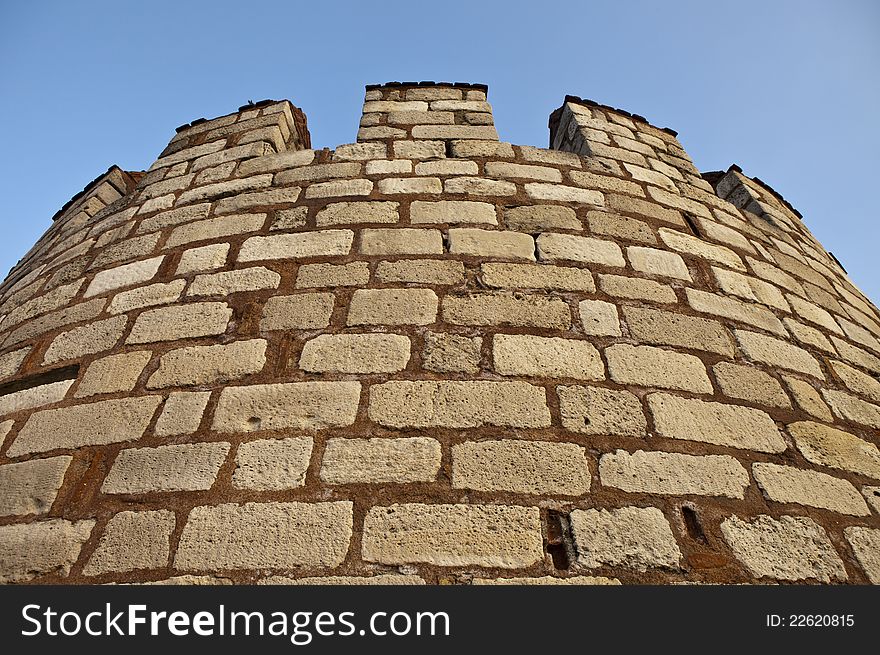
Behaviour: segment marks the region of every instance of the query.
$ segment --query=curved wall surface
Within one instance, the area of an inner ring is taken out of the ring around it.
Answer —
[[[550,149],[501,143],[481,84],[392,84],[368,87],[357,143],[312,151],[304,114],[287,101],[256,103],[229,115],[183,126],[147,172],[110,169],[70,202],[0,287],[0,581],[37,583],[458,583],[880,582],[880,314],[803,225],[800,215],[766,184],[737,169],[700,175],[671,130],[657,129],[638,116],[570,96],[550,118]]]

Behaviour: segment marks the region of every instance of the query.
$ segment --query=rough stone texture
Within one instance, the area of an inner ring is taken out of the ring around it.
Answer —
[[[505,289],[555,289],[573,291],[595,292],[595,286],[592,275],[589,270],[581,268],[557,267],[550,267],[538,264],[519,264],[487,263],[481,265],[481,274],[483,282],[490,287]]]
[[[546,403],[545,389],[523,382],[458,381],[434,382],[430,381],[392,381],[370,387],[369,418],[386,427],[440,427],[463,428],[490,425],[502,427],[546,427],[550,425],[550,415]]]
[[[223,267],[226,263],[227,258],[230,246],[225,244],[213,244],[187,250],[182,253],[177,268],[177,274],[181,275],[185,275],[189,273],[215,269]]]
[[[96,550],[84,568],[83,575],[92,576],[110,572],[121,572],[142,569],[162,568],[167,565],[170,552],[170,537],[175,525],[175,513],[165,510],[139,512],[127,511],[114,515],[107,525]]]
[[[662,436],[772,453],[785,451],[785,442],[771,417],[764,412],[756,409],[694,399],[689,399],[655,392],[647,397],[648,406],[653,416],[656,432]]]
[[[880,530],[860,527],[851,527],[846,529],[844,533],[853,550],[859,563],[872,584],[880,584]]]
[[[2,416],[16,412],[43,406],[61,401],[75,380],[63,380],[56,382],[42,385],[0,396],[0,416]]]
[[[345,224],[374,223],[395,223],[399,221],[399,215],[398,211],[399,203],[395,202],[345,202],[341,203],[331,203],[317,213],[316,218],[317,227]]]
[[[680,279],[688,281],[692,279],[688,269],[682,258],[678,254],[653,248],[631,246],[626,249],[627,257],[634,270],[651,275]]]
[[[579,496],[588,492],[590,487],[590,475],[583,447],[567,443],[553,443],[506,439],[494,441],[470,441],[452,447],[452,487],[488,491],[506,491],[523,494]]]
[[[297,566],[315,566],[334,567],[340,565],[348,551],[352,533],[352,503],[347,501],[307,503],[300,502],[228,504],[197,507],[191,511],[183,531],[174,561],[175,568],[183,570],[286,569]]]
[[[337,265],[331,264],[307,264],[301,265],[297,273],[296,282],[296,288],[327,287],[352,286],[365,286],[369,280],[369,265],[365,262],[353,262],[355,263]]]
[[[98,272],[85,292],[84,297],[89,297],[105,293],[112,290],[135,285],[153,279],[165,257],[160,256]]]
[[[495,334],[493,341],[493,359],[495,371],[502,375],[559,378],[571,378],[585,380],[604,380],[604,368],[599,353],[593,345],[583,340],[564,339],[556,337],[539,337],[524,335],[515,335]]]
[[[804,421],[788,425],[787,429],[794,439],[797,447],[807,460],[817,465],[855,472],[880,480],[880,452],[875,445],[844,431],[814,422]]]
[[[847,576],[842,563],[827,535],[822,528],[809,518],[784,516],[777,520],[763,514],[752,521],[744,521],[735,515],[721,522],[722,534],[736,556],[756,578],[766,577],[792,581],[815,579],[826,583],[836,580],[845,580]]]
[[[385,283],[406,282],[423,284],[456,285],[465,281],[465,269],[461,261],[425,260],[380,261],[376,270],[376,278]]]
[[[482,339],[478,337],[469,337],[452,334],[428,332],[425,336],[425,346],[422,358],[422,366],[427,370],[438,372],[477,373],[480,364]]]
[[[620,249],[614,242],[587,237],[563,234],[543,233],[536,239],[540,260],[565,260],[599,264],[614,267],[625,267],[625,262]]]
[[[845,392],[823,389],[822,396],[827,401],[835,415],[844,420],[880,430],[880,406],[862,400]]]
[[[686,315],[640,307],[624,306],[622,310],[631,335],[641,341],[653,344],[695,349],[711,352],[730,357],[734,354],[733,342],[729,334],[720,323],[706,319]]]
[[[212,274],[197,275],[191,284],[187,292],[187,296],[218,296],[225,297],[229,294],[267,289],[277,289],[281,281],[281,275],[264,267],[251,267],[243,269]]]
[[[505,222],[509,229],[531,234],[559,229],[580,231],[582,227],[581,221],[577,217],[574,210],[567,207],[555,205],[536,205],[509,208],[504,211]]]
[[[410,205],[410,222],[414,224],[446,224],[479,223],[497,225],[495,206],[484,202],[466,201],[441,201],[437,202],[415,201]]]
[[[159,436],[169,436],[192,433],[198,430],[203,415],[211,395],[211,392],[172,392],[168,397],[154,429],[155,434]]]
[[[150,389],[174,386],[188,386],[227,382],[258,373],[262,370],[266,362],[266,340],[254,339],[221,345],[195,346],[171,351],[161,356],[158,369],[151,375],[146,385]]]
[[[352,296],[347,318],[347,325],[428,325],[434,323],[437,315],[438,301],[436,293],[429,289],[358,289]]]
[[[324,230],[314,232],[290,234],[280,234],[272,236],[257,236],[251,237],[244,242],[238,256],[238,262],[244,262],[281,259],[296,259],[344,255],[349,253],[355,234],[350,230]]]
[[[557,390],[563,427],[567,430],[587,434],[602,435],[606,434],[639,437],[645,435],[647,423],[640,401],[635,395],[627,391],[619,391],[597,387],[575,386],[559,386]]]
[[[29,418],[7,451],[9,457],[58,449],[67,449],[90,445],[101,445],[135,440],[143,435],[161,400],[160,396],[142,396],[142,397],[118,399],[34,412]]]
[[[43,362],[49,364],[64,360],[76,359],[86,355],[108,350],[117,344],[121,338],[127,324],[127,316],[119,316],[114,318],[98,321],[82,327],[72,329],[57,336],[52,342],[44,355]]]
[[[137,494],[153,492],[193,491],[210,489],[230,449],[230,444],[223,442],[171,445],[154,448],[127,449],[120,452],[100,489],[104,494]]]
[[[0,583],[25,582],[43,575],[54,574],[63,578],[67,576],[71,567],[78,557],[82,546],[88,539],[95,524],[95,520],[83,520],[74,522],[58,519],[24,524],[0,526]]]
[[[361,231],[360,253],[367,255],[443,255],[443,247],[442,234],[437,230],[406,228],[397,228],[395,229],[365,229]]]
[[[435,481],[442,459],[440,444],[436,440],[424,437],[413,438],[331,439],[326,443],[320,472],[320,479],[327,484],[372,484],[389,483],[399,484]]]
[[[290,578],[282,576],[271,576],[257,582],[256,585],[311,585],[334,586],[405,585],[422,585],[426,584],[424,580],[416,575],[388,574],[379,574],[371,576],[319,576],[300,578]]]
[[[711,393],[713,389],[704,365],[699,359],[694,356],[648,346],[632,346],[624,344],[618,344],[605,349],[604,353],[608,362],[609,376],[615,381],[622,384],[631,384],[640,386],[676,389],[698,393]]]
[[[674,495],[707,495],[743,498],[745,489],[749,484],[748,472],[732,457],[716,455],[695,456],[672,453],[637,451],[631,454],[618,449],[615,453],[602,455],[599,464],[599,474],[602,485],[618,488],[630,493],[669,494]]]
[[[538,508],[496,505],[429,505],[412,503],[370,508],[365,520],[363,542],[363,556],[364,560],[389,564],[400,564],[426,562],[441,566],[479,566],[501,568],[520,568],[532,565],[543,558],[542,533]]]
[[[711,293],[689,288],[684,290],[689,304],[695,311],[749,324],[776,334],[785,335],[786,331],[780,320],[768,309]]]
[[[332,312],[335,299],[333,293],[306,293],[288,296],[276,296],[269,299],[264,308],[260,325],[261,329],[265,331],[301,329],[320,329],[328,326]]]
[[[561,300],[536,296],[500,292],[463,295],[459,296],[447,295],[443,300],[442,308],[443,320],[456,325],[482,326],[489,325],[524,327],[536,327],[566,329],[571,325],[571,311],[568,305]]]
[[[531,578],[527,577],[517,578],[499,578],[495,579],[483,578],[473,578],[472,585],[514,585],[519,586],[524,585],[533,586],[556,585],[620,585],[621,583],[616,579],[598,576],[572,576],[563,578],[548,576],[543,576]]]
[[[138,344],[224,334],[233,311],[225,302],[205,302],[174,306],[145,311],[138,316],[126,341],[129,344]]]
[[[111,355],[95,361],[87,368],[74,395],[78,398],[104,393],[129,392],[133,390],[139,377],[150,360],[152,355],[151,351],[136,351],[129,353]]]
[[[818,391],[808,383],[793,377],[783,376],[786,386],[795,400],[796,404],[804,411],[821,420],[828,422],[833,422],[833,417],[828,407],[822,399]]]
[[[769,500],[781,503],[793,503],[826,509],[841,513],[862,516],[870,514],[864,499],[850,482],[822,473],[769,463],[755,463],[752,468],[755,479],[765,496]]]
[[[235,488],[263,491],[279,491],[303,486],[313,447],[313,439],[305,437],[257,440],[243,443],[238,447],[235,463],[236,467],[232,477],[232,483]]]
[[[451,228],[449,232],[449,253],[457,255],[468,255],[492,258],[535,260],[535,250],[533,238],[529,235],[516,232],[478,229],[470,228]]]
[[[862,493],[871,507],[880,515],[880,486],[866,486],[862,488]]]
[[[70,456],[60,456],[44,459],[37,459],[19,463],[0,465],[0,488],[3,492],[0,496],[0,516],[22,516],[32,514],[44,514],[49,511],[63,482],[65,474],[72,460]]]
[[[715,365],[712,369],[722,393],[730,397],[749,401],[757,404],[778,407],[790,407],[790,402],[781,385],[775,378],[754,367],[724,362]]]
[[[782,340],[752,332],[741,330],[735,330],[735,335],[745,355],[752,360],[787,369],[796,371],[822,379],[825,377],[818,362],[806,351]]]
[[[678,300],[672,287],[651,280],[615,275],[599,275],[599,286],[604,293],[620,298],[639,300],[664,304],[674,303]]]
[[[179,299],[185,286],[185,280],[176,280],[170,283],[158,283],[122,292],[115,295],[108,308],[108,312],[112,314],[123,313],[142,308],[173,303]]]
[[[614,304],[599,300],[582,300],[578,306],[579,314],[585,334],[592,336],[621,336],[621,331],[617,308]]]
[[[240,234],[257,231],[262,227],[266,219],[266,213],[252,214],[229,215],[186,224],[174,229],[165,244],[165,248],[173,248],[178,246],[196,242],[217,240]]]
[[[570,518],[579,564],[588,568],[595,568],[608,565],[632,568],[642,571],[656,567],[677,568],[682,555],[663,512],[656,508],[625,507],[617,510],[576,510],[571,513]]]
[[[321,335],[305,342],[299,363],[301,369],[311,372],[371,373],[393,373],[405,369],[410,357],[410,340],[406,336],[389,334],[345,334],[341,335]]]

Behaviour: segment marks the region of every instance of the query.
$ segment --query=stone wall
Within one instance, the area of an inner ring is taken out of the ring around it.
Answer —
[[[551,150],[500,142],[482,85],[420,83],[368,87],[357,143],[311,151],[305,116],[288,102],[262,102],[224,117],[183,126],[146,174],[109,170],[66,209],[0,288],[0,579],[11,583],[466,583],[880,582],[880,315],[776,191],[738,170],[700,175],[671,131],[657,129],[638,116],[571,97],[551,117]]]

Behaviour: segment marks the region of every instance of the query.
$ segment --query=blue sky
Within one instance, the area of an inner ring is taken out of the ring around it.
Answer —
[[[0,2],[0,118],[5,129],[4,155],[0,161],[0,272],[5,273],[49,226],[51,216],[84,185],[114,162],[129,171],[147,168],[182,123],[228,113],[249,100],[288,98],[307,113],[314,148],[354,142],[365,84],[399,80],[449,80],[487,83],[501,139],[519,144],[547,146],[547,117],[568,92],[646,116],[655,125],[672,127],[701,171],[725,169],[733,162],[770,184],[803,213],[807,226],[844,265],[856,283],[876,301],[880,300],[880,223],[874,203],[880,138],[880,3],[874,1],[747,0],[731,3],[674,1],[652,2],[457,2],[303,2],[151,1]]]

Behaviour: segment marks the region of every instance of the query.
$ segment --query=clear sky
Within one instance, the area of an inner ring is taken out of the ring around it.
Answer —
[[[875,302],[880,301],[880,225],[875,204],[880,145],[880,1],[742,0],[735,2],[658,1],[544,2],[510,0],[251,2],[161,0],[56,2],[0,0],[0,117],[5,133],[0,169],[0,271],[6,273],[48,227],[52,215],[83,186],[114,163],[130,171],[148,167],[182,123],[231,112],[249,100],[288,98],[307,113],[314,148],[354,142],[365,84],[401,80],[471,81],[487,84],[501,140],[547,147],[547,117],[569,93],[645,115],[654,125],[674,128],[700,171],[725,169],[733,162],[771,185],[801,211],[809,228]]]

